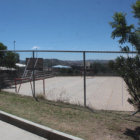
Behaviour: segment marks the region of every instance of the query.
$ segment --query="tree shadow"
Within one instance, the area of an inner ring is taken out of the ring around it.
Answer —
[[[127,129],[126,130],[124,133],[126,135],[133,138],[135,140],[140,140],[140,127],[136,127],[135,130]]]

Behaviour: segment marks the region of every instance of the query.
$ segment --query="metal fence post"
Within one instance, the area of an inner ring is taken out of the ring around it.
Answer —
[[[86,107],[86,52],[84,50],[83,54],[83,58],[84,70],[84,107]]]
[[[35,60],[35,52],[33,50],[33,76],[32,74],[33,78],[32,76],[33,84],[33,98],[35,98],[36,100],[35,93],[35,66],[34,68]]]

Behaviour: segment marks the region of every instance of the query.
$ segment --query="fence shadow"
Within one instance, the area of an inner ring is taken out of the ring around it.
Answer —
[[[133,138],[135,140],[140,140],[140,127],[136,127],[135,130],[127,129],[126,130],[124,134],[128,136]]]

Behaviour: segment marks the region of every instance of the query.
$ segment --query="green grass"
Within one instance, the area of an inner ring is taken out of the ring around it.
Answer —
[[[136,128],[140,127],[140,117],[138,113],[136,116],[130,116],[132,112],[126,112],[104,111],[91,111],[87,108],[85,108],[78,106],[67,104],[56,102],[49,101],[41,99],[37,102],[32,98],[30,97],[17,95],[17,94],[8,93],[4,92],[0,92],[0,110],[6,111],[7,112],[18,116],[32,121],[40,124],[45,125],[54,129],[74,135],[83,138],[87,140],[91,140],[95,139],[100,140],[109,140],[107,139],[116,140],[123,140],[128,139],[132,140],[134,136],[135,137],[138,136],[135,132],[130,135],[132,136],[128,136],[129,134],[125,135],[126,130],[130,130],[132,133]]]

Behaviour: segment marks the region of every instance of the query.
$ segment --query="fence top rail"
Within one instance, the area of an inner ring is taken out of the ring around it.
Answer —
[[[135,51],[131,51],[127,52],[123,51],[84,51],[86,50],[82,51],[80,51],[76,50],[78,51],[74,50],[76,51],[72,50],[0,50],[0,52],[10,52],[8,51],[13,52],[54,52],[58,53],[56,52],[61,53],[59,52],[66,53],[120,53],[133,54],[131,53],[136,54],[139,52]]]

